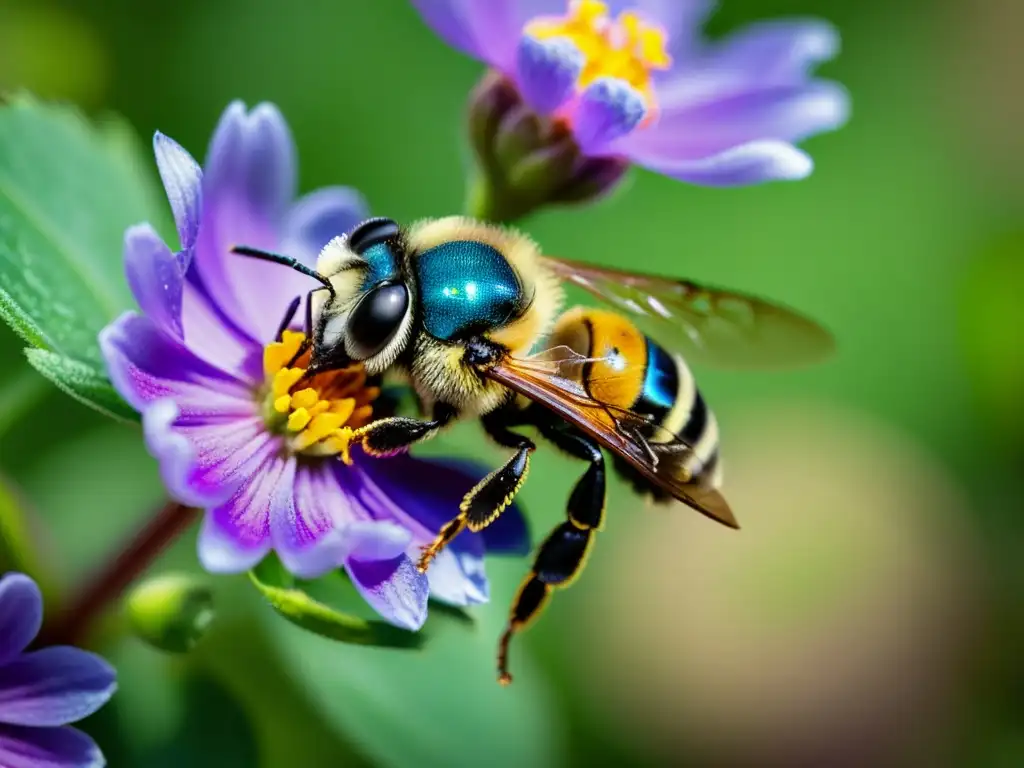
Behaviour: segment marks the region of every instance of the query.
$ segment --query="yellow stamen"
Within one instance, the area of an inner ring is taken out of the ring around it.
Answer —
[[[638,90],[644,97],[649,118],[656,110],[652,72],[670,68],[672,61],[666,49],[667,35],[662,28],[646,23],[634,11],[622,11],[614,21],[610,17],[607,4],[598,0],[579,0],[570,3],[566,15],[559,17],[543,17],[532,20],[524,27],[527,33],[539,39],[566,38],[573,42],[585,58],[585,64],[577,82],[577,88],[582,89],[600,77],[614,77],[625,81]]]
[[[339,400],[335,400],[331,403],[330,412],[336,415],[344,421],[346,421],[351,417],[355,410],[356,404],[354,399],[349,398]]]
[[[306,408],[299,408],[290,414],[287,421],[287,427],[290,432],[301,432],[310,422],[312,417]]]
[[[290,390],[306,372],[303,369],[295,368],[280,369],[274,376],[272,386],[275,399],[289,393]]]
[[[319,393],[314,388],[307,388],[297,392],[292,395],[292,407],[298,409],[298,408],[307,409],[312,407],[319,401]]]
[[[357,367],[319,374],[306,379],[306,370],[309,360],[308,351],[296,359],[305,337],[302,333],[286,331],[280,340],[266,345],[262,362],[267,380],[264,411],[268,426],[286,439],[285,446],[289,452],[321,457],[337,456],[346,463],[351,463],[349,452],[354,428],[365,426],[373,417],[372,404],[379,394],[379,388],[366,386],[366,372]],[[292,388],[299,384],[301,379],[304,383],[303,388],[293,392]]]
[[[342,426],[344,420],[341,416],[331,413],[323,413],[313,418],[309,424],[292,442],[294,449],[300,451],[323,439]]]
[[[282,369],[298,352],[305,336],[302,332],[284,331],[281,341],[268,344],[264,350],[263,362],[265,375],[269,377]]]

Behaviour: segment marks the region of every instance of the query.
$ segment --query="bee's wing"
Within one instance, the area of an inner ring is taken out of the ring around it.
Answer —
[[[772,368],[794,366],[815,362],[827,356],[835,348],[831,334],[815,322],[787,308],[756,297],[685,281],[620,271],[552,257],[545,257],[545,262],[562,280],[576,285],[631,316],[644,331],[666,348],[680,353],[689,361],[726,368]]]
[[[626,410],[610,407],[589,397],[574,379],[562,374],[559,363],[510,357],[481,372],[487,377],[548,408],[564,420],[595,439],[606,448],[624,459],[653,483],[693,509],[729,527],[738,528],[737,522],[727,502],[717,490],[690,482],[678,472],[681,460],[693,452],[674,436],[665,435],[666,442],[655,443],[646,441],[637,430],[637,426],[648,425],[647,417]]]

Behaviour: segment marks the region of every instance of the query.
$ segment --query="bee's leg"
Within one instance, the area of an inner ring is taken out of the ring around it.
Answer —
[[[555,589],[568,587],[583,570],[593,539],[593,534],[603,527],[605,504],[606,476],[604,459],[598,444],[588,437],[566,428],[552,427],[542,428],[544,435],[561,449],[571,455],[589,462],[587,470],[577,482],[569,498],[567,509],[567,520],[554,529],[538,550],[530,573],[521,585],[515,599],[506,628],[500,640],[498,652],[498,681],[503,685],[511,683],[512,677],[508,670],[508,652],[510,642],[514,634],[524,629],[539,616]]]
[[[503,466],[487,475],[463,498],[458,515],[443,527],[433,542],[424,548],[417,567],[421,572],[425,572],[436,555],[467,526],[471,531],[477,532],[488,526],[509,506],[524,482],[529,468],[529,457],[536,447],[531,440],[510,430],[508,426],[518,423],[518,413],[510,409],[500,409],[483,416],[481,421],[487,434],[500,445],[517,450]]]
[[[289,305],[274,337],[276,341],[281,341],[284,332],[290,327],[291,323],[294,318],[302,299],[302,296],[296,296]]]
[[[452,421],[457,415],[455,409],[448,405],[440,404],[434,407],[432,420],[423,420],[400,416],[382,418],[355,430],[351,439],[353,443],[360,443],[364,451],[371,456],[382,457],[392,455],[406,449],[412,445],[432,437],[441,429]]]
[[[327,287],[318,287],[308,292],[306,296],[305,309],[304,338],[296,352],[288,363],[286,367],[292,367],[301,356],[312,346],[314,333],[312,311],[312,297],[316,292],[327,290]],[[278,339],[290,323],[300,301],[300,297],[296,297],[290,306],[287,322],[283,322],[279,330]]]

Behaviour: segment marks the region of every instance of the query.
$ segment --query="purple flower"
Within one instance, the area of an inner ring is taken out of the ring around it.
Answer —
[[[411,559],[457,511],[462,498],[484,472],[457,462],[440,463],[402,456],[376,461],[361,454],[344,464],[351,429],[371,420],[380,392],[358,368],[319,374],[298,385],[309,356],[293,359],[304,334],[292,330],[276,333],[290,303],[317,285],[285,268],[228,253],[236,243],[284,252],[312,266],[322,246],[366,217],[366,206],[356,191],[338,187],[321,189],[295,201],[296,160],[290,131],[276,107],[263,103],[249,112],[237,101],[227,108],[213,136],[204,170],[174,141],[158,133],[154,141],[157,163],[176,221],[182,250],[173,253],[147,223],[126,232],[125,258],[128,281],[143,314],[127,312],[100,333],[100,343],[114,387],[142,416],[147,449],[157,458],[167,490],[178,502],[206,509],[198,546],[201,563],[210,571],[228,573],[247,571],[273,550],[291,573],[310,579],[343,565],[367,601],[388,621],[415,630],[425,620],[428,591],[439,600],[460,605],[486,601],[489,592],[482,562],[485,551],[523,552],[528,546],[525,523],[518,514],[486,534],[462,534],[425,577],[417,572]]]
[[[19,573],[9,573],[0,578],[0,766],[7,768],[98,768],[106,764],[103,755],[89,736],[67,725],[93,713],[109,700],[116,689],[115,670],[97,655],[73,647],[56,646],[30,652],[24,652],[39,632],[42,621],[42,598],[39,588],[29,577]]]
[[[494,0],[485,3],[460,0],[412,0],[425,20],[447,43],[484,62],[508,78],[535,113],[568,128],[585,156],[621,158],[683,181],[708,186],[730,186],[807,177],[813,166],[810,157],[793,145],[814,134],[841,126],[848,118],[848,96],[840,85],[810,78],[813,66],[836,55],[839,39],[833,27],[817,19],[756,23],[719,42],[705,43],[698,38],[699,27],[714,5],[713,0],[577,0]]]

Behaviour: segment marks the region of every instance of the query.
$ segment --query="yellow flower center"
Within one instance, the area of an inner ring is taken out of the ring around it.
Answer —
[[[566,38],[572,41],[585,57],[585,64],[576,84],[582,89],[599,77],[613,77],[626,81],[643,95],[650,115],[655,110],[652,71],[669,69],[672,62],[666,50],[667,35],[662,28],[645,23],[634,11],[623,11],[613,21],[609,14],[607,4],[598,0],[577,0],[571,3],[565,16],[536,18],[526,25],[525,31],[537,39]]]
[[[309,351],[296,358],[306,336],[301,332],[284,331],[281,340],[269,344],[264,348],[263,364],[266,381],[263,394],[263,413],[268,427],[274,432],[285,436],[287,448],[293,453],[309,456],[338,456],[347,463],[351,463],[349,451],[353,429],[363,426],[372,419],[372,403],[379,394],[379,388],[366,386],[366,373],[360,366],[322,373],[304,380],[309,360]]]

